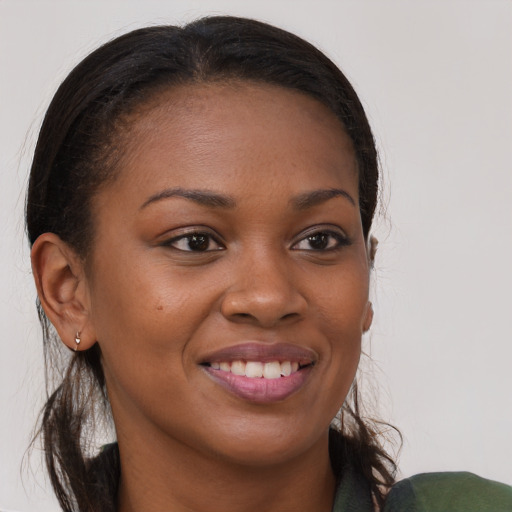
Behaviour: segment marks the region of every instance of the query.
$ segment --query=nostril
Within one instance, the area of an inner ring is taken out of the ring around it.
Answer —
[[[228,291],[222,299],[220,307],[222,315],[227,319],[233,322],[245,322],[258,324],[267,327],[273,327],[280,322],[293,322],[299,320],[304,313],[307,305],[304,297],[290,287],[286,288],[281,286],[269,289],[265,288],[259,288],[251,284],[241,289]]]
[[[292,312],[294,313],[289,313],[282,316],[282,320],[286,320],[298,317],[299,315],[298,313]]]
[[[257,317],[249,313],[235,313],[232,317],[240,319],[253,319],[257,320]],[[297,314],[299,313],[292,312],[284,315],[280,318],[281,321],[285,320],[294,319],[301,315]]]
[[[251,314],[247,313],[237,313],[232,316],[234,316],[242,319],[253,318],[253,316]]]

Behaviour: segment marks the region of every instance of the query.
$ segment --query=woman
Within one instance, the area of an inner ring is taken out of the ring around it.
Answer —
[[[462,510],[480,498],[494,511],[512,502],[511,489],[467,475],[432,475],[394,485],[395,463],[380,446],[376,428],[360,417],[355,380],[362,334],[370,328],[373,314],[367,291],[375,246],[369,233],[378,195],[377,156],[370,127],[357,96],[343,74],[318,50],[291,34],[249,19],[205,18],[184,27],[156,27],[132,32],[100,48],[79,64],[60,87],[46,115],[35,152],[27,201],[27,223],[47,351],[61,342],[73,351],[65,376],[45,406],[41,428],[51,480],[63,510],[295,510],[413,510],[426,497],[432,511],[455,499]],[[118,441],[92,458],[87,448],[100,404],[112,414]],[[340,408],[339,427],[330,426]]]

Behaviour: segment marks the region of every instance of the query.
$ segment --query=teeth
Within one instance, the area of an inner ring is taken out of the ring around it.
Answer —
[[[246,363],[245,374],[248,377],[255,378],[259,378],[263,376],[263,363],[259,362],[250,361]]]
[[[274,361],[264,363],[257,361],[250,361],[246,362],[241,360],[236,360],[231,362],[224,361],[220,362],[213,362],[209,365],[214,369],[233,373],[234,375],[245,376],[251,378],[257,378],[276,379],[289,376],[299,370],[299,362],[283,361],[284,362]]]
[[[280,367],[280,371],[281,375],[285,376],[289,376],[292,372],[292,364],[288,361],[284,361],[286,362],[281,363]]]
[[[246,369],[246,363],[243,361],[238,361],[233,361],[231,364],[231,372],[236,375],[245,375]]]
[[[229,372],[231,369],[231,364],[228,362],[220,362],[220,370]]]
[[[267,362],[263,367],[263,377],[267,379],[275,379],[280,378],[281,374],[281,365],[278,361],[275,361],[271,362]]]

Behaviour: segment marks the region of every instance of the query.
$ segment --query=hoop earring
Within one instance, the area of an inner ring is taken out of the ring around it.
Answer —
[[[77,352],[79,348],[79,345],[81,341],[80,333],[81,332],[77,331],[75,337],[75,341],[76,347],[75,345],[74,351]]]

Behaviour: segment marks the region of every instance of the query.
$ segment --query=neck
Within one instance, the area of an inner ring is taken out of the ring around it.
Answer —
[[[207,456],[189,447],[168,439],[160,440],[155,436],[142,438],[118,436],[121,459],[121,478],[118,499],[118,512],[204,512],[243,512],[278,511],[309,512],[313,510],[320,512],[329,512],[332,508],[335,491],[335,480],[330,464],[328,450],[328,431],[309,451],[292,460],[266,465],[239,464],[213,455]]]

